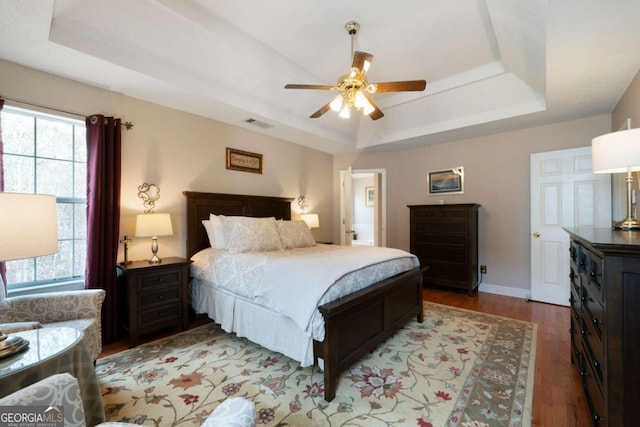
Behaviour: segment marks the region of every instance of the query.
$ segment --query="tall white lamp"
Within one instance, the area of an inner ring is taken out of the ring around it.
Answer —
[[[58,251],[56,196],[33,194],[10,193],[0,192],[0,261],[6,261],[48,255]],[[7,336],[0,331],[0,358],[5,357],[28,348],[28,341],[18,336]],[[1,287],[0,292],[4,294],[5,290]],[[0,286],[4,286],[1,279]]]
[[[136,226],[135,235],[138,237],[152,237],[152,252],[153,256],[148,262],[153,264],[160,263],[161,259],[157,255],[158,249],[157,236],[168,236],[173,234],[171,219],[170,214],[166,213],[149,213],[147,214],[139,214],[136,218]]]
[[[627,213],[625,219],[614,224],[613,227],[617,229],[640,229],[640,222],[635,218],[632,207],[632,193],[633,177],[632,172],[640,171],[640,128],[637,128],[610,133],[597,137],[592,140],[592,169],[594,173],[621,173],[626,172],[627,200]]]

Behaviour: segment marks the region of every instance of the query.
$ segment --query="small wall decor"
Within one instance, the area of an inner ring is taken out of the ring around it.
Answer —
[[[366,187],[365,190],[365,206],[368,207],[373,207],[374,205],[375,194],[374,191],[374,187]]]
[[[464,171],[462,166],[460,167],[438,171],[428,172],[428,192],[430,195],[437,194],[460,194],[464,193]]]
[[[226,150],[226,169],[242,171],[263,174],[263,155],[235,149],[227,147]]]
[[[150,184],[144,183],[138,187],[138,197],[143,200],[143,204],[145,208],[145,213],[151,213],[155,207],[155,203],[160,197],[160,189],[154,184]]]

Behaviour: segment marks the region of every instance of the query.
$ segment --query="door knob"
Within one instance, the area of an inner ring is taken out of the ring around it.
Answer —
[[[538,238],[540,237],[540,233],[538,232],[534,232],[533,235],[533,237]]]

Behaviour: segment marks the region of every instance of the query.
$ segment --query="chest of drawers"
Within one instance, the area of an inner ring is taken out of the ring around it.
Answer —
[[[579,374],[591,413],[593,424],[599,426],[631,426],[637,423],[635,411],[640,399],[640,302],[640,232],[592,228],[567,228],[571,238],[570,247],[570,270],[571,290],[570,299],[572,314],[570,326],[572,361]]]
[[[478,212],[480,205],[476,204],[449,204],[445,205],[414,205],[408,206],[410,210],[410,251],[418,257],[422,266],[429,267],[424,274],[423,282],[426,285],[451,287],[465,290],[471,295],[477,288],[479,282],[478,267]]]

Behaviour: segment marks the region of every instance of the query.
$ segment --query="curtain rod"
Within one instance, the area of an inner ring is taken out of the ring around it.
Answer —
[[[80,117],[84,119],[87,115],[63,110],[47,106],[32,103],[0,95],[0,99],[1,99],[31,106],[45,109],[58,112],[75,116]],[[126,122],[121,122],[121,125],[125,127],[129,131],[134,125],[132,122],[128,121]]]

